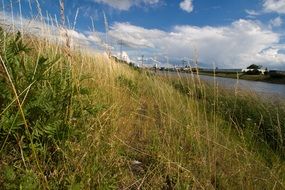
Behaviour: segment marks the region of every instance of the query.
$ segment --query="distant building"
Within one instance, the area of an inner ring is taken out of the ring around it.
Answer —
[[[124,50],[121,55],[121,53],[118,54],[118,58],[119,58],[123,61],[127,62],[128,63],[132,62],[131,61],[128,55]]]

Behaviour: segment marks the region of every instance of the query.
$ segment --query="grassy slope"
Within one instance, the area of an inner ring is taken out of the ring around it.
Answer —
[[[130,189],[134,188],[153,189],[167,188],[186,189],[279,189],[284,188],[285,178],[284,174],[285,168],[281,156],[264,143],[255,140],[255,131],[250,128],[240,128],[238,124],[234,125],[223,110],[219,110],[219,89],[211,89],[211,95],[205,97],[206,87],[189,79],[185,81],[153,76],[142,71],[136,71],[126,65],[118,64],[100,55],[89,55],[82,53],[70,52],[69,57],[62,48],[34,40],[27,40],[33,49],[29,51],[20,51],[12,55],[15,59],[5,59],[3,63],[7,66],[18,94],[24,94],[19,97],[23,114],[22,116],[16,101],[9,106],[15,97],[3,68],[1,66],[1,88],[7,91],[0,104],[0,147],[0,189],[24,188],[29,189]],[[7,51],[1,49],[1,57],[6,58]],[[48,61],[40,61],[41,54]],[[20,65],[25,64],[25,73]],[[20,66],[13,69],[13,63]]]

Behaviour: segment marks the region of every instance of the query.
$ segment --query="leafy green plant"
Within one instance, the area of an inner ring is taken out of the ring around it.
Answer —
[[[122,87],[124,87],[131,91],[131,92],[136,93],[137,93],[138,89],[138,87],[135,81],[134,81],[130,79],[129,79],[123,75],[120,75],[116,80],[118,84]]]
[[[0,88],[1,92],[0,101],[0,138],[2,141],[1,147],[8,143],[15,144],[19,144],[19,139],[23,139],[23,148],[29,152],[29,144],[37,144],[41,147],[48,146],[48,150],[53,150],[53,147],[61,141],[66,140],[71,129],[69,124],[72,96],[74,88],[70,66],[65,61],[61,61],[62,71],[50,71],[59,64],[60,56],[52,60],[40,54],[37,59],[28,53],[32,50],[24,41],[19,31],[14,38],[11,34],[5,41],[5,49],[1,49],[1,56],[7,69],[8,73],[4,73],[4,75],[0,75]],[[20,116],[19,105],[16,105],[15,98],[11,85],[7,79],[8,74],[10,76],[14,85],[25,116],[25,121]],[[29,126],[27,130],[24,122]]]

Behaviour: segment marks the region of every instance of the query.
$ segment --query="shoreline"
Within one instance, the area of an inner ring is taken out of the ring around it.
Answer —
[[[273,77],[269,75],[251,75],[242,73],[228,72],[219,72],[215,73],[202,71],[199,71],[199,75],[209,76],[214,77],[214,76],[224,78],[235,79],[251,81],[258,82],[263,82],[272,84],[276,84],[285,85],[285,76],[279,77]],[[168,71],[157,71],[160,72],[167,72],[176,73],[191,74],[190,72],[186,72]],[[195,73],[194,71],[193,74],[197,75],[196,71]]]
[[[285,77],[277,78],[272,78],[271,76],[267,75],[251,75],[240,73],[225,73],[219,72],[214,74],[214,73],[203,72],[199,72],[200,75],[212,76],[213,78],[214,76],[219,77],[225,78],[238,79],[245,80],[259,82],[264,82],[274,84],[281,84],[285,85]]]

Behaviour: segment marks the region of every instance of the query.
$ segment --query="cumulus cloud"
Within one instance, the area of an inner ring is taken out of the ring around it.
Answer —
[[[128,60],[136,60],[137,57],[143,54],[147,57],[157,57],[157,60],[163,63],[172,62],[173,60],[180,61],[185,58],[193,59],[198,56],[200,62],[207,63],[210,68],[214,62],[219,68],[242,68],[254,63],[263,65],[270,68],[280,68],[285,69],[285,45],[280,42],[282,36],[256,21],[240,19],[227,26],[219,27],[215,27],[209,26],[199,27],[188,25],[180,26],[176,26],[170,31],[165,31],[157,29],[149,29],[127,23],[115,23],[110,27],[109,36],[109,40],[114,44],[122,40],[125,44],[123,48],[129,56]],[[106,45],[103,39],[104,33],[85,32],[81,32],[73,30],[67,30],[68,34],[72,41],[74,47],[96,48],[96,50],[103,50]],[[31,33],[38,36],[61,42],[65,40],[60,33],[64,31],[52,25],[48,26],[36,21],[22,18],[23,26]],[[9,14],[5,16],[0,11],[0,22],[7,24],[11,26],[11,18]],[[15,27],[20,28],[21,22],[19,18],[15,16],[14,21]],[[276,21],[275,25],[280,24],[280,21]]]
[[[207,26],[203,27],[187,26],[175,26],[172,31],[168,32],[155,29],[148,29],[126,23],[116,23],[111,28],[110,33],[114,39],[122,39],[132,47],[138,49],[150,48],[162,55],[166,55],[170,57],[181,58],[187,57],[191,59],[193,56],[194,49],[197,49],[200,61],[211,65],[213,63],[220,67],[233,68],[241,68],[253,63],[258,64],[262,64],[268,67],[272,66],[284,68],[285,58],[284,54],[280,53],[280,50],[284,49],[284,45],[280,44],[280,35],[262,26],[257,22],[249,20],[241,20],[234,21],[231,25],[223,27],[213,27]],[[151,56],[152,51],[149,51]]]
[[[131,61],[131,60],[127,52],[126,51],[122,51],[122,53],[118,52],[116,56],[115,54],[116,57],[122,60],[127,62],[128,63],[132,62]]]
[[[33,19],[21,18],[17,16],[12,20],[11,15],[7,13],[5,14],[0,11],[0,25],[7,29],[7,30],[22,31],[38,37],[47,39],[53,42],[63,44],[66,40],[65,34],[67,33],[70,43],[71,47],[76,48],[91,49],[101,51],[106,47],[105,41],[101,40],[104,34],[100,33],[90,32],[81,32],[71,29],[65,29],[58,27],[57,28],[55,24],[49,24]],[[53,21],[48,21],[50,23]]]
[[[154,29],[147,29],[137,26],[132,25],[128,23],[116,23],[112,26],[111,27],[111,31],[110,29],[109,33],[113,38],[118,39],[122,39],[127,46],[134,48],[155,48],[157,44],[155,44],[156,40],[158,40],[162,37],[165,36],[166,38],[167,34],[167,33],[160,30]]]
[[[133,6],[138,6],[143,4],[146,5],[153,5],[159,3],[160,0],[95,0],[95,2],[99,3],[103,3],[113,8],[124,11],[128,10]]]
[[[268,12],[275,12],[281,14],[285,14],[285,1],[283,0],[264,0],[263,6],[265,11]]]
[[[189,13],[193,11],[193,9],[194,9],[192,0],[183,0],[180,4],[180,8],[185,11]]]
[[[282,26],[283,22],[282,18],[281,17],[277,17],[274,19],[270,20],[270,23],[269,24],[271,28],[274,27],[278,27]]]

